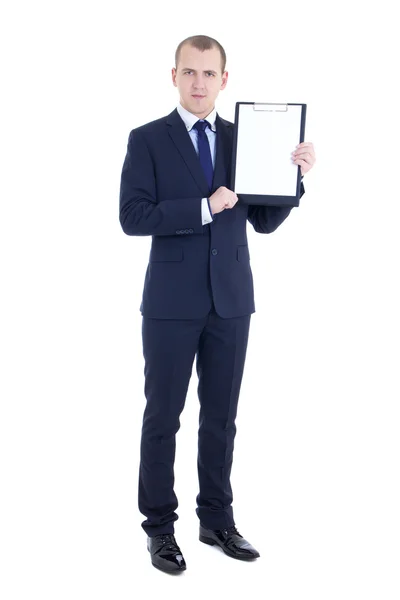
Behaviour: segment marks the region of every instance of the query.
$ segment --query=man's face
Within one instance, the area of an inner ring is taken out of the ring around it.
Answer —
[[[179,61],[176,69],[172,68],[172,75],[173,85],[178,88],[180,95],[180,103],[187,110],[202,119],[208,116],[215,106],[215,102],[220,90],[224,89],[227,83],[228,76],[228,72],[221,73],[221,56],[218,48],[213,48],[209,50],[201,51],[185,43],[181,50]]]

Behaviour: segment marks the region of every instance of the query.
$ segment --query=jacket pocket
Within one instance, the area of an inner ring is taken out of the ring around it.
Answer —
[[[248,262],[250,261],[250,257],[248,245],[241,245],[237,247],[237,260],[240,262]]]
[[[183,260],[183,249],[179,247],[171,247],[167,248],[152,248],[150,254],[149,261],[152,262],[181,261]]]

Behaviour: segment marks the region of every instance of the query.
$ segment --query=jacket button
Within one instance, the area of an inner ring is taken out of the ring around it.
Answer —
[[[186,228],[185,233],[188,234],[189,232],[188,228],[187,230]]]
[[[217,249],[212,249],[212,254],[215,255],[219,252],[218,251]]]

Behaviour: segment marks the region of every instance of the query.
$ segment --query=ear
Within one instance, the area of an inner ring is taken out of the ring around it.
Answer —
[[[226,87],[228,79],[228,75],[229,75],[227,71],[225,71],[222,76],[222,80],[221,87],[220,89],[222,90]]]
[[[176,87],[177,87],[176,80],[176,68],[172,68],[171,72],[173,85]]]

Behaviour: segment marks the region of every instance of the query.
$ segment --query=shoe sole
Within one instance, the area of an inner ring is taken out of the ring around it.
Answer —
[[[173,575],[177,575],[185,571],[186,569],[186,567],[176,570],[167,570],[157,565],[152,562],[152,565],[157,569],[165,573]]]
[[[213,546],[215,545],[221,549],[228,556],[239,560],[250,561],[256,560],[260,555],[256,556],[252,556],[246,557],[242,556],[238,556],[230,552],[225,548],[219,544],[214,540],[203,535],[199,535],[199,540],[204,543]]]

